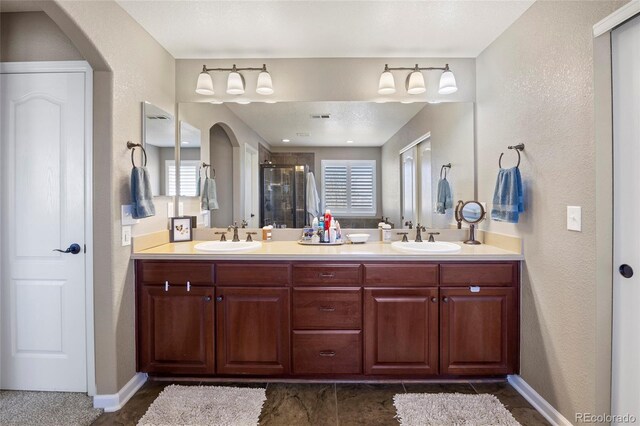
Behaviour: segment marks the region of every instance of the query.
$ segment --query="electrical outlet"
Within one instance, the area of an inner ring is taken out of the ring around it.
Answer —
[[[131,246],[132,230],[131,226],[122,226],[122,246]]]
[[[581,232],[581,206],[567,206],[567,230]]]

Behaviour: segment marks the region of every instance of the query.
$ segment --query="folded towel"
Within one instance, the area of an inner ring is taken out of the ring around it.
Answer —
[[[310,218],[310,224],[316,216],[317,218],[320,214],[320,201],[317,190],[315,178],[313,172],[307,173],[306,190],[306,195],[307,201],[306,210]]]
[[[493,200],[493,205],[491,213],[492,220],[514,223],[518,223],[520,213],[524,212],[522,178],[518,167],[514,167],[509,169],[500,169],[497,178]]]
[[[216,181],[212,178],[205,178],[201,198],[201,206],[202,210],[215,210],[219,209],[217,198]]]
[[[446,178],[441,178],[438,183],[436,205],[436,214],[445,214],[447,209],[449,209],[453,207],[452,195],[450,186]]]
[[[152,198],[153,198],[148,172],[145,167],[133,167],[131,174],[131,189],[132,215],[133,218],[144,218],[155,215],[155,209]]]

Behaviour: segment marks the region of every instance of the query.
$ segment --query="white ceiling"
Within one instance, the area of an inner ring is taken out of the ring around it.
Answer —
[[[315,58],[338,57],[476,57],[534,3],[530,0],[417,1],[286,1],[118,0],[119,4],[176,58]]]
[[[349,102],[284,102],[275,104],[254,103],[247,105],[242,105],[229,103],[225,104],[243,121],[272,146],[321,146],[362,147],[381,146],[423,108],[427,105],[423,103],[402,104],[398,103]],[[311,115],[329,114],[331,118],[311,118]],[[283,143],[281,139],[289,139],[290,143]],[[347,144],[346,140],[352,140],[353,144]],[[298,136],[299,132],[309,136]]]

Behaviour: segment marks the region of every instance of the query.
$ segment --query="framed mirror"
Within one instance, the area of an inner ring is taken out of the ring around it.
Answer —
[[[180,103],[178,118],[201,132],[200,161],[211,165],[211,171],[215,170],[218,210],[201,211],[202,201],[190,196],[181,197],[186,215],[210,215],[212,227],[225,227],[236,221],[251,227],[270,225],[278,227],[301,227],[311,222],[310,210],[318,214],[329,208],[344,228],[376,228],[381,220],[387,220],[396,228],[403,228],[405,221],[419,222],[429,228],[449,228],[455,221],[452,207],[445,208],[445,214],[435,214],[440,165],[451,162],[447,175],[452,196],[456,199],[475,199],[474,182],[475,172],[473,103],[441,103],[309,102],[281,102],[274,104],[261,103],[241,104]],[[399,155],[413,149],[411,155],[412,171],[403,170]],[[413,205],[411,217],[403,221],[403,206]],[[287,170],[291,167],[292,173],[275,176],[272,170]],[[401,193],[412,193],[412,199],[402,198]],[[270,165],[268,173],[264,173],[265,163]],[[414,180],[402,182],[403,175]],[[181,153],[187,149],[181,144]]]
[[[172,181],[167,174],[167,164],[175,164],[175,124],[173,115],[148,102],[142,102],[142,142],[147,154],[147,168],[151,181],[151,188],[154,196],[175,196],[175,181]]]

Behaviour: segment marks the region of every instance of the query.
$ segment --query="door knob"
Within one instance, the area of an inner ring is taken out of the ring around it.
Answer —
[[[619,266],[619,271],[622,276],[626,278],[630,278],[632,277],[634,272],[632,267],[627,264],[623,264]]]
[[[75,255],[76,254],[80,253],[82,249],[80,245],[76,243],[72,243],[66,250],[59,249],[55,249],[52,251],[55,251],[63,253],[70,253]]]

